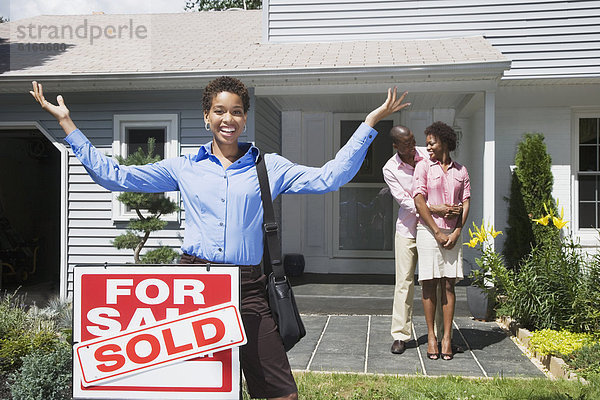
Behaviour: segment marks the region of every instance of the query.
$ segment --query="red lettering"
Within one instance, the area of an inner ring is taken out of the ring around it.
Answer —
[[[190,342],[184,345],[176,346],[173,339],[171,328],[168,328],[164,330],[163,329],[162,334],[165,341],[166,348],[168,355],[170,355],[186,351],[191,349],[194,347]]]
[[[217,342],[223,338],[225,334],[225,327],[222,321],[216,318],[207,318],[202,320],[196,321],[192,323],[194,333],[199,347],[209,345]],[[204,334],[203,327],[205,325],[209,325],[209,324],[214,326],[216,328],[216,332],[214,336],[207,339]]]
[[[112,344],[108,344],[98,348],[94,353],[94,356],[97,361],[104,362],[114,363],[110,365],[106,364],[98,364],[97,367],[98,370],[104,372],[112,372],[117,370],[121,368],[125,363],[125,358],[123,355],[115,353],[121,351],[120,345]],[[112,354],[104,354],[108,351],[113,352]]]
[[[129,340],[126,347],[126,352],[129,359],[135,363],[140,364],[148,363],[152,361],[157,358],[160,353],[160,344],[158,340],[155,336],[148,334],[141,334],[136,336]],[[137,344],[142,341],[147,341],[151,346],[151,353],[144,357],[140,357],[136,352],[135,348]]]

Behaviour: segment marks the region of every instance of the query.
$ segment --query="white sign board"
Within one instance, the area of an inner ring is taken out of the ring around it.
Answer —
[[[74,399],[239,399],[240,383],[239,346],[246,342],[239,310],[239,268],[227,266],[211,266],[210,270],[200,266],[169,266],[141,267],[122,265],[118,266],[77,266],[74,273]]]

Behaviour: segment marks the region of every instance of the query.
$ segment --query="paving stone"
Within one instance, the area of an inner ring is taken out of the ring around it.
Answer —
[[[302,316],[303,322],[307,331],[306,336],[302,339],[287,353],[291,368],[298,370],[304,370],[307,366],[319,339],[328,318],[326,315],[309,315],[305,316]]]
[[[488,376],[543,377],[543,373],[530,361],[495,322],[482,322],[472,319],[467,307],[465,286],[456,286],[456,308],[454,320],[459,329],[453,328],[453,344],[462,346],[466,352],[456,354],[451,361],[426,359],[427,329],[423,313],[420,285],[415,286],[413,321],[416,337],[409,341],[407,349],[403,355],[395,355],[390,352],[392,341],[390,333],[393,287],[393,278],[375,276],[345,276],[342,282],[332,283],[312,282],[310,277],[293,280],[296,299],[307,329],[307,335],[288,354],[292,368],[296,370],[306,370],[309,362],[311,371],[364,372],[367,336],[369,329],[367,372],[406,375],[425,374],[431,376],[452,375],[482,377],[484,368]]]
[[[390,332],[391,320],[391,316],[373,316],[371,319],[371,324],[369,342],[369,357],[367,367],[367,372],[372,373],[400,374],[405,375],[422,373],[422,368],[415,341],[409,341],[406,351],[402,355],[392,354],[390,350],[393,340]]]
[[[330,317],[329,321],[319,344],[314,358],[310,366],[310,370],[319,371],[339,371],[364,372],[367,330],[368,324],[368,316],[334,316]]]
[[[448,361],[439,359],[435,360],[428,359],[426,355],[427,351],[427,327],[424,316],[414,316],[413,319],[414,328],[416,333],[421,353],[424,360],[426,374],[432,376],[450,375],[473,376],[480,377],[484,376],[480,368],[469,352],[455,354],[454,359]],[[458,345],[465,346],[458,331],[454,328],[453,333],[453,344]]]

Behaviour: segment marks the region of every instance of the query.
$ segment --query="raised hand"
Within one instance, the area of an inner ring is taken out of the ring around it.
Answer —
[[[42,84],[35,81],[32,81],[33,90],[29,92],[41,106],[45,110],[55,117],[64,130],[68,134],[74,130],[77,129],[71,119],[69,109],[67,108],[61,95],[56,96],[58,105],[55,105],[46,100],[44,96]]]
[[[396,87],[388,89],[388,93],[386,101],[382,105],[371,112],[366,116],[365,123],[370,126],[373,127],[381,120],[385,118],[393,113],[398,111],[411,105],[411,103],[402,103],[408,92],[404,92],[399,98],[397,95],[397,88]]]

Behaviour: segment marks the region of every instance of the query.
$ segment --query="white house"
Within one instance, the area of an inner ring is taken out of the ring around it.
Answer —
[[[54,238],[58,252],[47,251],[46,270],[59,282],[63,296],[70,292],[72,266],[82,263],[131,262],[131,254],[114,249],[109,241],[123,231],[128,216],[111,194],[93,183],[62,140],[64,135],[54,120],[39,109],[28,94],[31,79],[42,81],[46,93],[62,93],[79,127],[107,154],[126,154],[131,145],[150,135],[163,142],[165,156],[192,153],[211,138],[203,126],[200,98],[202,88],[211,79],[222,74],[239,77],[251,88],[252,100],[246,139],[267,151],[276,151],[301,164],[319,165],[331,158],[366,113],[384,100],[384,91],[392,85],[408,91],[411,108],[380,124],[380,132],[356,178],[337,193],[281,197],[282,253],[303,253],[308,273],[393,273],[392,235],[395,215],[393,201],[380,190],[385,186],[379,169],[393,153],[387,132],[394,123],[409,125],[421,144],[425,142],[421,131],[432,122],[441,119],[460,130],[460,146],[455,157],[469,168],[473,188],[471,221],[494,223],[498,230],[505,229],[511,168],[517,143],[524,132],[543,132],[553,161],[554,190],[573,231],[585,246],[597,247],[600,207],[598,176],[600,172],[600,1],[428,0],[328,0],[264,0],[263,10],[131,15],[43,16],[0,24],[0,129],[2,170],[13,172],[0,178],[0,195],[11,224],[25,236]],[[186,213],[182,211],[170,217],[169,227],[152,238],[150,245],[166,244],[178,248]],[[475,254],[465,249],[465,259],[471,263]]]

